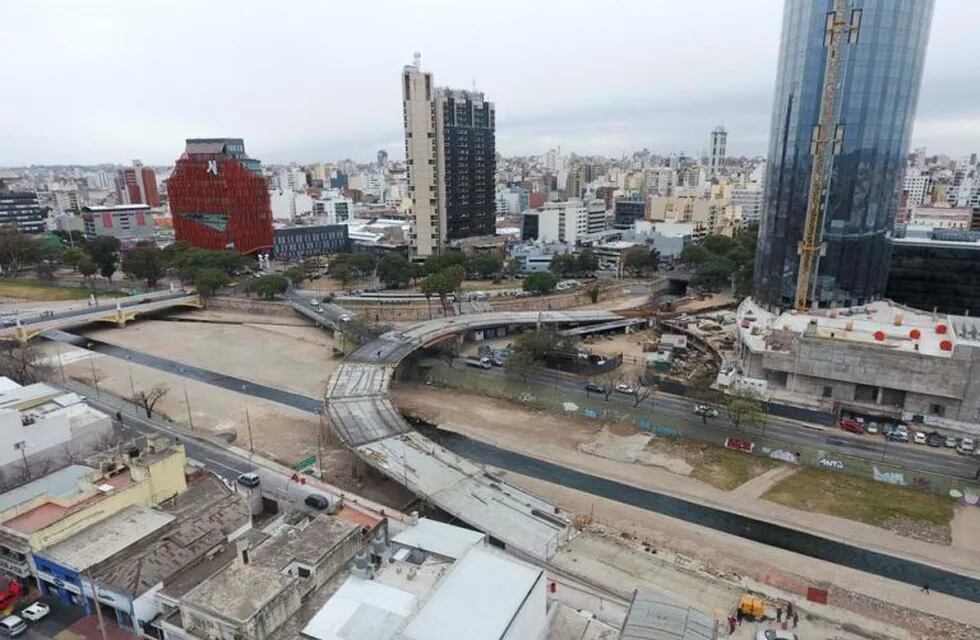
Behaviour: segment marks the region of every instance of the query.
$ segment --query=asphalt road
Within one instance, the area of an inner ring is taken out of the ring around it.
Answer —
[[[972,480],[980,467],[980,459],[957,454],[951,449],[935,448],[909,443],[890,442],[881,436],[852,434],[839,430],[804,426],[800,423],[769,415],[759,424],[736,430],[722,411],[719,417],[707,419],[706,424],[692,411],[696,401],[667,394],[656,393],[639,405],[649,409],[654,424],[681,427],[689,434],[701,439],[719,441],[728,436],[744,433],[758,434],[782,440],[788,443],[814,447],[876,462],[891,463],[911,469],[938,473]],[[634,397],[615,392],[611,393],[607,401],[602,394],[586,392],[583,380],[543,373],[530,376],[528,380],[567,392],[573,401],[599,403],[609,402],[625,407],[633,407]],[[500,379],[505,375],[501,368],[471,370]],[[453,366],[466,366],[458,360]]]
[[[114,416],[120,412],[123,431],[132,434],[152,435],[163,434],[180,441],[184,445],[187,456],[233,485],[240,474],[248,472],[258,473],[260,477],[260,488],[263,495],[279,502],[288,502],[295,508],[308,511],[314,511],[302,504],[306,495],[317,494],[328,496],[334,503],[339,497],[308,485],[292,481],[291,477],[283,474],[277,470],[264,467],[261,462],[203,439],[192,437],[182,430],[159,420],[149,420],[131,403],[121,398],[103,393],[99,394],[95,390],[79,384],[68,384],[69,388],[85,396],[92,406]],[[238,442],[238,446],[247,450],[248,442]]]
[[[932,590],[980,603],[980,580],[902,558],[888,555],[704,505],[588,474],[474,440],[458,433],[423,427],[422,432],[437,443],[463,457],[510,471],[655,512],[778,548],[787,550],[917,586],[929,585]]]

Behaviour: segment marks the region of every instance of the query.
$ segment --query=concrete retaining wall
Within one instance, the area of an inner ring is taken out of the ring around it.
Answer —
[[[271,301],[265,301],[257,299],[237,298],[221,296],[208,299],[206,303],[208,309],[220,311],[232,311],[244,313],[287,316],[293,316],[294,312],[289,302]]]

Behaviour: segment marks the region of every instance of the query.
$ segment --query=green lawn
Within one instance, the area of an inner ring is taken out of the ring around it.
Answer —
[[[953,516],[953,502],[942,496],[888,484],[865,478],[818,469],[806,468],[774,485],[761,497],[774,502],[798,509],[828,514],[887,528],[905,523],[947,528]]]
[[[33,301],[58,301],[87,299],[92,291],[86,287],[67,287],[35,281],[5,280],[0,280],[0,297],[15,298]],[[119,291],[100,291],[98,292],[98,296],[114,297],[126,294]]]
[[[652,439],[648,445],[648,449],[685,460],[693,469],[691,476],[717,488],[728,491],[734,489],[755,477],[781,464],[777,461],[734,451],[715,445],[682,438],[674,439],[660,437]]]

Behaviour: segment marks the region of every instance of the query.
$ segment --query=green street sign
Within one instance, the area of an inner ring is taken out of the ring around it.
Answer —
[[[309,456],[308,458],[304,459],[297,463],[293,465],[294,470],[298,471],[302,471],[315,465],[317,460],[316,456]]]

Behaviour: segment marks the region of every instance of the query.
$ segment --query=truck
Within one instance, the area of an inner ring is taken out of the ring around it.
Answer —
[[[464,363],[468,366],[476,368],[485,369],[489,369],[493,366],[490,358],[485,356],[478,358],[465,358]]]

